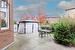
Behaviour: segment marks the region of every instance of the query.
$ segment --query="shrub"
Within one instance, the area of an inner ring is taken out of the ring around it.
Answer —
[[[52,25],[52,29],[54,33],[54,37],[55,41],[61,44],[69,46],[71,45],[75,45],[75,23],[73,21],[69,20],[61,20],[61,21]]]

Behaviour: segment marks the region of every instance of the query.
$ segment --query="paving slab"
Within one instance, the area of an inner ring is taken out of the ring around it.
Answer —
[[[42,38],[38,36],[38,33],[33,33],[29,34],[16,34],[15,39],[15,43],[11,46],[6,49],[7,50],[75,50],[75,47],[66,47],[62,45],[55,43],[52,37],[52,36],[49,35],[45,37],[42,37]]]

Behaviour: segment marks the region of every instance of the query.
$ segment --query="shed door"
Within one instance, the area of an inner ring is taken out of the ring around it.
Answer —
[[[33,28],[33,32],[36,33],[38,32],[38,23],[34,23],[33,25],[34,27]]]
[[[26,33],[32,33],[32,23],[26,23]]]
[[[38,24],[36,23],[26,23],[26,33],[33,33],[38,32]]]

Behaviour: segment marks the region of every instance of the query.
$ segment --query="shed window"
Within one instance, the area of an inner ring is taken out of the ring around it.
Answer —
[[[3,30],[4,30],[9,28],[9,10],[6,0],[0,0],[0,29]]]

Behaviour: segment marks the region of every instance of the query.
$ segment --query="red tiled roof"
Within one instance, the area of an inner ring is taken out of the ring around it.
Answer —
[[[35,16],[25,15],[27,16],[23,16],[20,20],[20,21],[31,20],[35,20],[36,22],[37,18]]]

